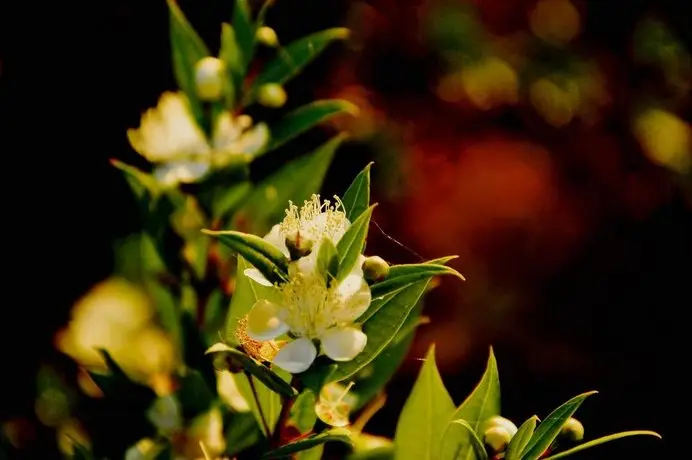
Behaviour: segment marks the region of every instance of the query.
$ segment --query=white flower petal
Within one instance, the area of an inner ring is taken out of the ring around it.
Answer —
[[[317,349],[310,339],[306,338],[299,338],[283,346],[277,353],[272,363],[290,373],[295,374],[303,372],[307,370],[315,359],[317,355]]]
[[[337,288],[342,302],[342,307],[336,315],[337,322],[351,322],[357,319],[369,308],[372,299],[370,288],[362,276],[351,274],[342,281]]]
[[[250,268],[243,271],[244,275],[261,285],[270,287],[274,285],[257,269],[255,268]]]
[[[209,170],[210,166],[207,162],[184,161],[174,161],[156,166],[153,173],[158,182],[167,185],[174,186],[180,183],[191,183],[195,182],[204,176]]]
[[[254,155],[262,150],[268,142],[270,137],[270,133],[268,127],[265,123],[259,123],[253,128],[245,132],[234,146],[234,150],[240,153]]]
[[[280,316],[281,310],[280,306],[266,299],[261,299],[254,304],[248,314],[247,331],[249,337],[255,340],[264,341],[273,339],[287,332],[289,328]]]
[[[283,252],[286,257],[290,257],[290,254],[286,246],[285,241],[285,236],[282,234],[280,224],[275,224],[270,231],[263,239],[279,249]]]
[[[367,336],[360,329],[353,327],[342,327],[340,328],[333,328],[327,331],[321,338],[322,349],[327,356],[335,361],[350,361],[364,349],[367,343]]]

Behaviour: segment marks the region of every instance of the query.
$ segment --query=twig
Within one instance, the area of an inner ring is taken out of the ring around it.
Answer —
[[[283,396],[282,397],[282,407],[277,422],[275,431],[271,440],[271,445],[274,447],[279,447],[282,441],[282,436],[287,425],[290,415],[290,411],[293,405],[294,399],[289,399]],[[296,387],[298,382],[295,376],[291,380],[291,386]]]
[[[254,399],[257,406],[258,412],[267,437],[269,438],[271,432],[269,426],[262,409],[261,404],[255,385],[253,381],[252,375],[247,372],[244,373],[248,379],[251,391]]]

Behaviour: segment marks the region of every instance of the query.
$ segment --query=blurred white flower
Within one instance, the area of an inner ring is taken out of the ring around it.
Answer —
[[[288,342],[279,349],[272,361],[277,366],[291,373],[299,373],[307,370],[319,353],[314,341],[320,341],[322,352],[335,361],[350,361],[363,350],[368,338],[354,322],[367,310],[371,301],[370,289],[363,276],[362,263],[365,258],[361,255],[349,274],[340,282],[328,282],[317,266],[317,257],[322,242],[328,239],[336,246],[350,224],[337,199],[337,205],[331,205],[329,201],[322,202],[317,194],[300,209],[291,203],[282,222],[274,226],[265,239],[281,250],[286,256],[294,258],[289,267],[289,279],[285,284],[275,286],[276,294],[272,300],[264,299],[257,301],[247,316],[247,334],[251,339],[263,341],[274,339],[286,333],[295,340]],[[258,283],[267,286],[273,286],[257,269],[247,269],[244,274]],[[302,248],[306,249],[296,261],[295,252]],[[286,243],[288,239],[291,251]]]
[[[225,167],[238,155],[252,156],[264,148],[269,139],[269,131],[266,124],[260,123],[252,127],[252,119],[246,115],[234,117],[227,111],[217,117],[210,141],[198,125],[190,111],[186,97],[182,93],[164,92],[160,98],[157,107],[149,109],[141,116],[140,128],[127,130],[128,138],[133,148],[155,166],[154,175],[161,184],[172,186],[182,183],[191,183],[199,181],[214,167]]]

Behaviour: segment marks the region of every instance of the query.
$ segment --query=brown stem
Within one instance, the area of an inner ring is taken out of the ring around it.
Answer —
[[[271,446],[275,448],[280,446],[284,440],[287,426],[290,416],[290,411],[295,400],[294,398],[287,398],[282,396],[282,406],[271,441]],[[298,380],[294,375],[291,380],[291,386],[296,387],[298,383]]]

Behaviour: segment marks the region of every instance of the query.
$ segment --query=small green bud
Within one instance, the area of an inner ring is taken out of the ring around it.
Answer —
[[[498,425],[491,427],[484,432],[483,439],[484,443],[490,447],[495,452],[503,452],[507,447],[512,437],[512,436],[505,427]]]
[[[224,85],[224,67],[223,63],[220,59],[213,57],[206,57],[198,61],[195,67],[195,81],[197,93],[202,100],[209,101],[216,101],[220,99],[223,93]]]
[[[259,89],[258,96],[258,100],[260,104],[267,107],[276,108],[282,107],[286,103],[287,95],[283,87],[276,83],[269,83],[261,86]]]
[[[289,252],[291,260],[295,261],[310,254],[312,250],[314,243],[311,239],[305,238],[301,236],[299,232],[286,236],[285,243]]]
[[[261,43],[269,47],[274,47],[278,46],[278,38],[276,32],[271,27],[263,26],[258,28],[256,32],[256,39]]]
[[[573,442],[578,442],[582,440],[584,436],[584,428],[581,422],[574,418],[569,418],[565,423],[562,428],[560,434],[563,437]]]
[[[365,259],[362,266],[364,276],[366,280],[371,281],[380,281],[384,279],[388,276],[389,272],[389,264],[379,256],[372,256]]]

